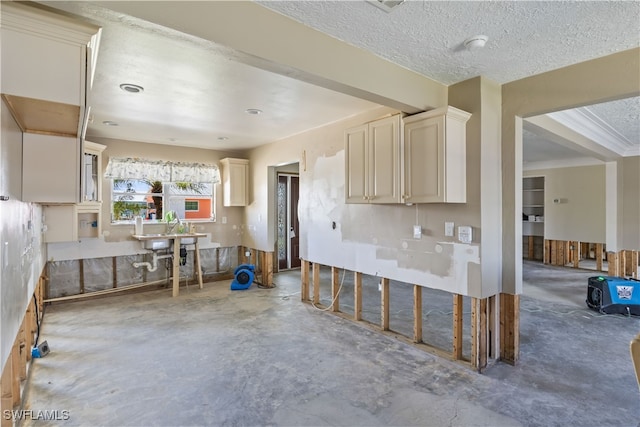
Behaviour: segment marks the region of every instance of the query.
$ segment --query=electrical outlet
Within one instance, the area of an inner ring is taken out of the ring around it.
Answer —
[[[458,229],[458,240],[463,243],[469,244],[472,243],[472,227],[470,226],[459,226]]]
[[[445,222],[445,236],[449,237],[453,237],[454,235],[454,223],[452,222]]]
[[[421,239],[422,235],[422,227],[419,225],[414,225],[413,228],[413,238],[416,239]]]
[[[228,217],[224,216],[222,218],[222,224],[226,224],[227,222],[227,218]]]

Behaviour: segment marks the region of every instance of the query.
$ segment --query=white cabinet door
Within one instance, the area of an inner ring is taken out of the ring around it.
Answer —
[[[466,122],[470,118],[470,114],[452,107],[446,107],[404,118],[404,172],[403,195],[404,203],[466,203]]]
[[[398,203],[401,201],[400,194],[400,115],[390,117],[376,121],[369,124],[369,131],[370,161],[371,169],[369,173],[370,184],[369,189],[369,201],[372,203]]]
[[[249,167],[248,160],[242,159],[225,158],[221,160],[222,165],[223,203],[224,207],[239,206],[248,206],[248,173]]]
[[[22,200],[28,202],[53,203],[76,203],[80,201],[80,138],[24,133],[23,138],[23,179]]]
[[[400,114],[390,117],[349,129],[345,133],[345,160],[346,164],[345,185],[345,195],[346,203],[400,203],[400,131],[401,121]]]
[[[345,193],[346,203],[368,203],[367,197],[368,191],[368,124],[349,129],[345,133],[345,162],[346,166],[345,183]]]
[[[425,203],[442,201],[444,188],[443,176],[444,158],[444,129],[445,123],[444,116],[439,116],[405,124],[404,157],[404,203]]]
[[[77,213],[75,205],[61,205],[59,206],[44,206],[44,223],[47,229],[44,235],[44,241],[48,243],[78,241],[78,232]]]

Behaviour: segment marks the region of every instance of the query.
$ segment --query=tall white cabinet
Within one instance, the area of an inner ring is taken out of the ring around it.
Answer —
[[[404,180],[403,203],[466,203],[466,124],[471,114],[450,106],[410,116],[404,118]]]
[[[401,119],[400,114],[389,117],[346,130],[345,135],[345,152],[346,172],[345,191],[346,203],[400,203],[400,169]]]
[[[241,206],[247,206],[249,199],[249,161],[245,159],[229,158],[225,158],[220,161],[222,165],[223,204],[224,207]]]

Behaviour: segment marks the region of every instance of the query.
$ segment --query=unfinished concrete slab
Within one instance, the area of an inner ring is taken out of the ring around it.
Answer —
[[[629,341],[640,329],[640,319],[621,316],[602,316],[583,307],[522,296],[521,362],[516,368],[499,362],[482,375],[461,364],[448,361],[353,322],[301,303],[299,271],[275,274],[276,289],[251,288],[246,291],[229,291],[229,282],[206,283],[203,291],[191,286],[174,299],[166,289],[48,306],[40,340],[47,339],[52,353],[33,362],[24,409],[70,411],[65,425],[137,426],[142,425],[253,425],[312,426],[332,425],[473,426],[541,426],[564,425],[597,426],[637,426],[640,419],[640,398],[628,350]],[[391,286],[391,298],[396,300],[396,310],[403,310],[399,296]],[[26,420],[22,425],[45,425],[39,421]],[[364,306],[380,297],[373,292]]]

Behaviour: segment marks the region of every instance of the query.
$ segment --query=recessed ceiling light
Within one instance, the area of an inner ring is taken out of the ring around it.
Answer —
[[[217,140],[222,141],[228,140],[229,138],[225,136],[221,136],[217,138]]]
[[[143,87],[139,85],[126,83],[124,83],[119,86],[123,91],[131,93],[139,93],[144,91]]]
[[[252,115],[258,115],[262,113],[262,110],[253,108],[252,108],[245,110],[246,113]]]
[[[478,49],[483,48],[488,40],[488,37],[484,35],[478,35],[467,38],[463,43],[466,49],[471,51],[474,50]]]
[[[105,121],[102,122],[102,123],[107,126],[118,126],[118,123],[113,121],[107,120]]]

